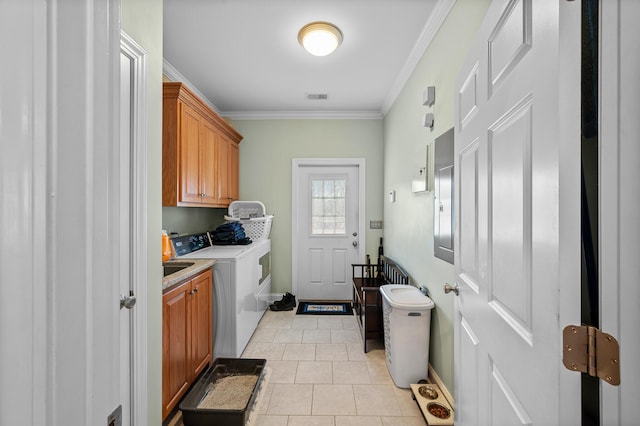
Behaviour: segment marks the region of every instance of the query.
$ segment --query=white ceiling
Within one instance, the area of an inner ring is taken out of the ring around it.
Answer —
[[[379,117],[386,113],[455,0],[164,0],[164,45],[165,73],[191,83],[222,114],[236,119],[270,117]],[[302,25],[318,20],[329,21],[340,28],[344,37],[342,45],[330,56],[316,57],[306,52],[298,43],[297,34]],[[327,93],[328,100],[307,100],[305,93]]]

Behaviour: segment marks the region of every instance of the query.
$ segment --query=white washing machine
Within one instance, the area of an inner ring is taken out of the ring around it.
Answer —
[[[182,260],[189,259],[216,259],[213,269],[213,318],[214,342],[213,353],[214,359],[222,357],[239,358],[267,308],[271,292],[271,269],[270,239],[256,241],[248,245],[219,246],[211,245],[206,233],[172,238],[177,257]]]

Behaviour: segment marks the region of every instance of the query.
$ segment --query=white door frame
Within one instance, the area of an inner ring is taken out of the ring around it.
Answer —
[[[133,291],[136,296],[136,304],[133,310],[132,370],[132,402],[131,425],[146,425],[148,416],[147,361],[147,173],[147,107],[146,103],[147,71],[147,52],[128,35],[121,30],[121,51],[131,62],[131,146],[132,144],[131,157],[132,170],[130,186],[132,192],[131,201],[131,247]]]
[[[292,226],[292,272],[291,281],[293,294],[298,294],[298,285],[297,281],[298,273],[298,263],[299,259],[297,235],[299,231],[299,219],[296,207],[298,203],[299,178],[300,168],[307,166],[354,166],[358,167],[359,190],[358,199],[358,234],[359,238],[358,255],[359,262],[364,260],[364,251],[366,247],[366,235],[365,218],[366,196],[365,192],[366,188],[365,180],[366,172],[366,160],[363,158],[293,158],[292,163],[292,212],[291,216]]]
[[[558,168],[559,178],[559,197],[560,203],[558,223],[559,247],[558,255],[559,273],[559,282],[564,284],[560,285],[558,290],[559,324],[561,328],[567,325],[580,323],[580,276],[581,254],[579,244],[581,230],[579,220],[581,213],[580,194],[577,190],[580,186],[580,161],[561,161]],[[561,159],[573,159],[576,148],[580,143],[580,107],[574,103],[574,99],[580,99],[580,79],[575,77],[581,75],[581,64],[578,58],[581,53],[582,33],[578,30],[581,17],[581,2],[559,1],[560,30],[559,39],[560,52],[558,60],[559,64],[558,88],[559,92],[559,154]],[[562,425],[579,424],[581,419],[575,414],[580,412],[581,399],[580,394],[581,385],[579,374],[560,367],[558,382],[560,397],[560,421]],[[562,347],[561,340],[558,347]]]
[[[49,333],[56,325],[49,323],[50,296],[49,261],[52,257],[48,246],[51,221],[48,216],[50,136],[48,120],[51,114],[48,106],[51,68],[48,62],[48,6],[46,2],[33,0],[2,2],[0,6],[0,40],[0,56],[10,58],[11,66],[5,66],[0,72],[0,113],[2,120],[0,127],[0,229],[2,236],[0,244],[0,424],[51,424],[52,404],[49,380],[52,367],[47,358],[51,348]],[[35,383],[40,383],[39,392],[34,390]],[[23,244],[13,244],[17,239]]]
[[[612,424],[621,425],[636,423],[640,413],[637,397],[640,393],[640,372],[635,364],[640,354],[637,330],[640,314],[637,308],[640,292],[636,283],[640,270],[637,259],[640,248],[640,229],[637,216],[640,206],[637,185],[640,175],[637,165],[640,153],[637,142],[640,125],[637,119],[640,108],[637,102],[637,95],[640,89],[637,76],[640,71],[640,58],[637,41],[640,31],[637,25],[640,9],[638,2],[614,0],[600,2],[600,39],[599,60],[600,64],[599,111],[600,120],[599,131],[599,275],[600,329],[614,336],[620,344],[620,364],[621,384],[613,387],[604,381],[600,381],[601,424],[606,425]]]
[[[1,139],[12,143],[0,143],[0,232],[0,283],[0,378],[0,424],[44,424],[55,426],[74,424],[106,424],[108,415],[117,407],[119,390],[118,358],[111,355],[119,342],[118,311],[118,286],[114,279],[114,243],[108,208],[117,192],[107,176],[117,165],[114,159],[114,141],[118,139],[120,20],[120,0],[93,3],[24,0],[0,4],[0,35],[15,42],[0,46],[3,57],[10,57],[13,66],[4,68],[0,85]],[[137,232],[135,281],[139,284],[137,359],[138,402],[136,424],[147,424],[146,379],[146,194],[145,96],[141,93],[136,108],[139,118],[134,197],[137,201],[135,221]],[[143,91],[146,83],[137,86]]]

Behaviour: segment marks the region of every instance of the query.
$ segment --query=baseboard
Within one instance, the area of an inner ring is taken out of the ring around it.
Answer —
[[[430,363],[428,366],[428,380],[429,382],[437,385],[445,398],[450,405],[453,410],[455,410],[454,401],[453,395],[449,391],[444,384],[431,365]]]

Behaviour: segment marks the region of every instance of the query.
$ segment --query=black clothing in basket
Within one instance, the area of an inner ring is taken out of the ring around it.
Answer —
[[[218,226],[212,234],[213,244],[222,245],[235,245],[237,244],[242,245],[251,244],[251,239],[247,238],[244,230],[242,226],[239,222],[231,222]]]

